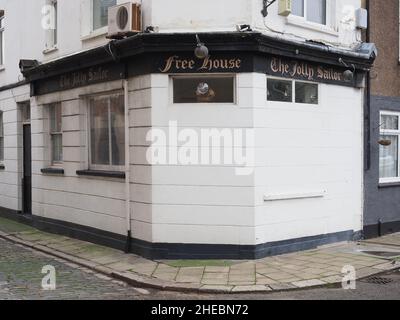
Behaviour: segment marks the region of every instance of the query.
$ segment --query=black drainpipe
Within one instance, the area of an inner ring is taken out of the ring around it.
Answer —
[[[368,71],[366,77],[366,93],[365,91],[366,99],[365,108],[364,112],[366,137],[365,146],[366,157],[365,162],[365,169],[366,171],[370,170],[371,166],[371,82],[370,71]],[[366,9],[368,13],[368,24],[366,32],[366,42],[369,43],[371,39],[370,38],[370,25],[371,21],[370,6],[370,0],[366,0]]]

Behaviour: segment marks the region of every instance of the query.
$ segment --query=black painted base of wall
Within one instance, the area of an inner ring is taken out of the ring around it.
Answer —
[[[161,243],[151,243],[136,239],[130,239],[129,247],[127,244],[128,237],[121,235],[85,226],[57,220],[50,219],[32,215],[24,215],[16,211],[0,208],[0,216],[26,224],[45,232],[53,233],[117,249],[123,251],[128,247],[131,253],[137,254],[149,259],[230,259],[234,260],[253,259],[258,259],[270,256],[311,249],[315,248],[321,245],[344,241],[353,241],[361,239],[361,232],[347,231],[329,234],[287,240],[267,243],[256,245],[230,245],[208,244],[183,244]]]
[[[400,232],[400,221],[394,221],[392,222],[386,222],[379,224],[364,226],[363,235],[364,239],[369,239],[374,238],[393,233]]]

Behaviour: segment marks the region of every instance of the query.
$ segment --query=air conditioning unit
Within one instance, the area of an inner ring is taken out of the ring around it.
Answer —
[[[125,36],[129,35],[133,33],[137,33],[142,31],[141,22],[141,9],[139,4],[131,3],[122,4],[110,7],[108,11],[108,38],[116,38]]]
[[[292,0],[279,0],[279,6],[278,11],[279,15],[286,16],[288,16],[292,11]]]

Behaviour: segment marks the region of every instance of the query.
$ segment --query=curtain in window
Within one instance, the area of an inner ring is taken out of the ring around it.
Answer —
[[[94,98],[91,100],[90,111],[90,120],[91,132],[90,134],[91,142],[90,146],[91,150],[91,164],[105,166],[123,166],[125,163],[125,123],[124,100],[124,95],[114,95]]]
[[[326,0],[307,0],[307,20],[313,22],[321,24],[326,24]]]
[[[390,146],[380,146],[380,153],[379,164],[380,178],[392,178],[398,176],[398,136],[381,135],[381,139],[388,140],[392,142]]]
[[[292,14],[298,16],[304,17],[304,1],[306,0],[293,0],[292,3]]]

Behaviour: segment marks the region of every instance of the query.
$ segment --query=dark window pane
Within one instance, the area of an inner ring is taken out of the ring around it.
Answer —
[[[61,111],[61,104],[50,105],[50,128],[51,132],[61,132],[61,124],[62,120]]]
[[[0,161],[3,161],[4,159],[4,138],[2,137],[0,137]]]
[[[184,77],[178,77],[173,79],[173,95],[174,103],[234,103],[234,77],[194,77],[190,78]]]
[[[108,98],[95,98],[91,100],[90,113],[90,121],[91,129],[90,127],[91,147],[91,160],[92,164],[103,165],[110,165],[109,133],[109,102]]]
[[[292,99],[292,81],[280,80],[272,79],[268,79],[267,82],[267,100],[270,101],[290,102],[294,101]]]
[[[111,109],[111,135],[112,157],[112,165],[121,166],[125,164],[125,127],[124,104],[124,95],[119,95],[117,96],[112,96],[110,105]]]
[[[61,162],[62,160],[62,135],[60,134],[56,134],[51,136],[52,142],[52,161],[55,162]]]
[[[295,97],[296,103],[318,104],[318,85],[316,84],[306,83],[300,82],[296,82],[295,87],[295,92],[296,96]]]

